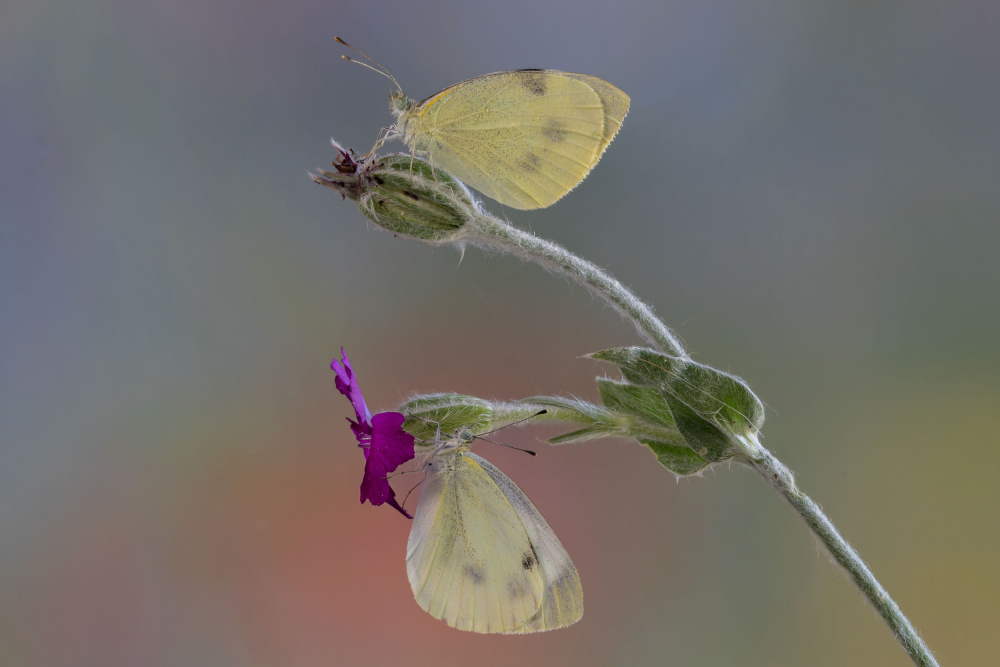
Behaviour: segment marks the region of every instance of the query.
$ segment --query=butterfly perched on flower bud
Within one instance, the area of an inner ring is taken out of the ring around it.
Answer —
[[[497,202],[520,210],[549,207],[580,183],[595,166],[618,131],[628,111],[630,98],[617,87],[595,76],[545,69],[521,69],[484,75],[455,84],[418,103],[407,97],[390,73],[372,59],[373,64],[398,87],[390,96],[390,110],[398,120],[382,140],[397,138],[407,144],[413,153],[426,153],[435,168],[441,168]]]

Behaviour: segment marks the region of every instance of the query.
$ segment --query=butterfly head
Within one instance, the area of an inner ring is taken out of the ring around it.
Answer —
[[[473,441],[477,437],[467,428],[462,428],[455,434],[455,439],[459,444],[459,446],[470,447]]]
[[[439,434],[434,451],[434,455],[462,450],[468,450],[477,436],[467,427],[464,427],[455,432],[454,436],[450,437],[443,437]]]
[[[391,93],[389,99],[389,105],[390,111],[394,116],[399,117],[414,106],[414,102],[407,97],[402,91],[398,90]]]

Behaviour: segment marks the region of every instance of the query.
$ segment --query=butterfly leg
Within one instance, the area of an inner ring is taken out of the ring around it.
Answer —
[[[411,147],[411,157],[409,175],[410,183],[412,184],[413,167],[413,163],[415,158],[415,154],[416,148],[415,149],[415,142]],[[432,174],[435,181],[438,181],[435,170],[433,162],[433,157],[428,152],[427,159],[430,164],[432,168]]]
[[[373,147],[366,153],[361,156],[362,161],[366,161],[370,157],[374,156],[375,152],[383,146],[385,142],[391,138],[392,127],[382,127],[379,132]]]
[[[436,172],[434,164],[433,157],[430,153],[427,154],[428,160],[432,169],[432,175],[435,181],[439,182],[436,176]]]
[[[420,417],[416,415],[411,414],[406,418],[411,418],[419,420],[423,422],[436,425],[436,432],[435,439],[433,444],[436,445],[441,442],[441,427],[440,422]]]
[[[417,488],[424,482],[426,478],[412,487],[408,492],[400,506],[404,506],[409,497],[412,493]],[[425,467],[430,464],[430,462],[426,462]],[[416,470],[412,472],[417,472]]]

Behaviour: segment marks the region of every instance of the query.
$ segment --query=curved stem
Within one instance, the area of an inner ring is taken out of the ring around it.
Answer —
[[[641,301],[627,288],[599,267],[571,253],[561,246],[523,231],[487,214],[481,214],[473,221],[479,233],[465,237],[464,241],[479,245],[500,249],[568,276],[583,284],[609,303],[633,324],[642,336],[670,355],[687,358],[687,354],[679,340],[663,322],[655,316],[651,308]]]
[[[822,542],[839,565],[841,565],[856,585],[887,624],[916,665],[923,667],[937,667],[938,663],[911,623],[888,593],[881,585],[855,550],[842,536],[817,504],[798,489],[791,471],[764,448],[760,448],[758,457],[749,463],[763,477],[788,501]]]
[[[682,344],[668,327],[653,314],[652,310],[623,285],[597,266],[574,255],[559,245],[539,238],[505,223],[485,213],[480,213],[473,222],[479,232],[463,239],[473,244],[500,249],[572,278],[590,289],[609,303],[634,325],[640,334],[669,354],[680,357],[688,356]],[[913,626],[847,541],[843,538],[817,504],[797,489],[792,472],[768,451],[758,444],[748,451],[747,463],[761,474],[794,508],[884,620],[916,665],[923,667],[938,667],[934,657]]]

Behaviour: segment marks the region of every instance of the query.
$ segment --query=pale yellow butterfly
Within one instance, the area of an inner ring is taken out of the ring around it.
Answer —
[[[473,436],[465,431],[451,440],[439,440],[428,464],[407,547],[407,574],[417,603],[435,618],[442,619],[451,627],[475,632],[516,634],[551,630],[571,625],[583,617],[583,596],[579,575],[566,550],[527,496],[501,470],[469,451]]]
[[[617,87],[595,76],[544,69],[525,69],[493,73],[460,82],[418,103],[405,96],[396,80],[381,65],[369,58],[399,89],[390,95],[390,110],[398,119],[385,138],[398,138],[409,146],[412,152],[426,154],[434,167],[443,169],[492,199],[519,210],[549,207],[580,183],[599,161],[617,133],[629,109],[630,98]]]

